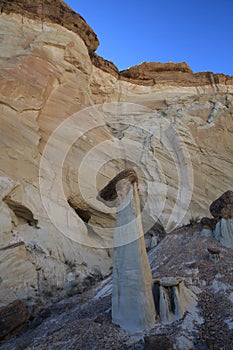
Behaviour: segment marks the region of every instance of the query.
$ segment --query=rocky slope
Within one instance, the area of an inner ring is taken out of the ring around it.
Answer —
[[[50,0],[42,1],[1,1],[0,77],[1,159],[0,185],[1,189],[0,292],[0,305],[6,305],[16,299],[37,298],[53,295],[60,289],[67,288],[75,281],[82,283],[89,274],[107,275],[111,267],[112,229],[114,225],[114,211],[106,212],[96,199],[97,192],[118,172],[126,167],[134,167],[139,175],[140,191],[143,213],[144,231],[150,230],[158,218],[168,232],[193,217],[208,215],[209,204],[232,186],[233,78],[219,74],[205,73],[194,74],[186,63],[144,63],[120,73],[114,65],[94,53],[98,45],[98,39],[86,22],[61,1]]]
[[[106,349],[117,350],[147,350],[151,349],[158,350],[191,350],[198,349],[217,350],[221,349],[231,350],[233,339],[233,322],[232,318],[233,306],[233,296],[232,285],[233,281],[232,258],[233,250],[223,246],[211,236],[207,237],[201,233],[201,225],[196,225],[181,228],[175,233],[167,235],[163,241],[149,252],[149,257],[154,278],[169,277],[183,278],[186,287],[196,299],[195,307],[190,311],[186,311],[183,316],[172,322],[162,322],[158,318],[154,328],[149,331],[133,334],[123,330],[111,322],[111,277],[105,280],[83,294],[60,300],[56,300],[31,314],[30,320],[18,336],[2,344],[2,350],[34,349],[83,350],[93,349],[102,350]],[[212,261],[209,257],[208,247],[219,249],[221,258],[217,261]]]

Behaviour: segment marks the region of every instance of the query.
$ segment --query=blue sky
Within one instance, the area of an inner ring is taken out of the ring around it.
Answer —
[[[194,72],[203,71],[233,75],[233,0],[146,0],[142,1],[132,0],[119,1],[103,0],[66,0],[65,2],[74,10],[82,15],[98,36],[100,43],[97,53],[105,58],[114,62],[118,68],[122,70],[145,61],[166,62],[170,61],[177,62],[186,61]]]

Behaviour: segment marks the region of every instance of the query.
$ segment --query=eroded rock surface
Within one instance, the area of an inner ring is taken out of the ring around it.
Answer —
[[[114,233],[114,245],[112,287],[112,321],[126,330],[133,332],[148,330],[154,327],[156,313],[152,293],[152,277],[147,257],[140,215],[140,205],[138,193],[138,178],[136,172],[132,169],[127,169],[121,172],[104,187],[99,193],[98,198],[107,205],[117,207],[116,226]]]
[[[0,0],[0,7],[1,13],[11,14],[14,13],[21,15],[23,21],[24,17],[40,20],[42,24],[47,21],[58,24],[59,26],[63,26],[68,29],[76,33],[82,38],[86,45],[90,53],[94,52],[97,48],[99,44],[98,38],[91,28],[86,22],[80,15],[75,13],[64,1],[58,0],[36,0],[32,2],[29,0],[18,0],[10,1]]]
[[[233,310],[233,303],[232,286],[233,280],[232,259],[233,253],[232,249],[224,247],[214,238],[201,236],[198,226],[186,227],[178,229],[176,234],[168,234],[161,243],[150,251],[149,255],[154,279],[161,279],[165,276],[173,276],[173,282],[170,278],[164,281],[166,285],[180,280],[179,275],[184,281],[186,286],[195,295],[198,302],[197,307],[185,313],[181,319],[166,324],[156,323],[154,328],[148,332],[132,335],[111,322],[111,295],[110,277],[81,295],[76,295],[69,299],[60,300],[56,303],[52,303],[41,312],[42,321],[36,326],[36,319],[23,333],[2,345],[2,350],[17,350],[22,347],[28,350],[32,348],[43,350],[50,347],[61,348],[77,348],[81,350],[87,350],[93,347],[93,339],[97,348],[102,349],[126,350],[145,349],[166,349],[189,350],[205,348],[210,349],[218,349],[222,348],[231,349],[233,337],[231,317]],[[220,250],[224,258],[220,259],[217,263],[209,259],[207,250],[210,246]]]
[[[153,281],[153,292],[157,314],[159,315],[160,321],[162,323],[169,323],[179,319],[183,317],[186,312],[190,312],[191,313],[196,306],[197,302],[195,294],[190,291],[184,284],[183,278],[173,277],[163,277],[160,279]]]
[[[206,72],[198,73],[194,74],[190,68],[185,62],[177,63],[170,62],[166,63],[154,62],[144,62],[139,65],[134,66],[120,72],[120,79],[129,81],[135,84],[139,84],[143,85],[150,86],[160,83],[165,83],[174,85],[185,86],[196,86],[213,85],[221,83],[226,84],[232,85],[233,81],[233,78],[229,76],[228,77],[221,74],[214,74],[210,72]]]
[[[102,57],[98,55],[95,53],[94,53],[90,56],[91,58],[91,62],[92,60],[93,65],[102,70],[116,77],[120,76],[119,75],[119,71],[117,67],[115,66],[113,62],[106,60]]]
[[[124,168],[135,166],[139,177],[142,209],[147,204],[143,225],[146,232],[159,220],[167,232],[179,223],[187,223],[191,217],[207,215],[209,204],[232,186],[232,173],[233,123],[232,119],[233,92],[232,77],[202,73],[193,74],[186,64],[145,64],[120,74],[115,66],[93,54],[99,43],[95,35],[82,18],[75,14],[61,1],[18,1],[1,1],[0,90],[1,146],[0,150],[1,168],[0,176],[1,196],[0,208],[1,224],[1,270],[5,276],[1,286],[1,303],[5,305],[18,298],[36,298],[44,292],[55,295],[61,289],[71,285],[71,280],[80,282],[91,272],[98,270],[104,275],[109,273],[115,216],[104,213],[96,204],[97,190]],[[93,106],[65,128],[65,134],[60,134],[53,142],[46,156],[43,152],[56,127],[78,111]],[[64,193],[58,183],[61,153],[68,147],[62,170]],[[44,171],[40,179],[46,183],[44,190],[47,207],[42,203],[39,176],[42,159]],[[25,283],[19,284],[18,276],[25,273]],[[84,190],[80,191],[80,183],[83,178]],[[73,197],[73,207],[67,203]],[[102,230],[107,224],[108,232]],[[22,264],[15,264],[18,258]],[[53,214],[53,223],[49,214]],[[131,108],[136,103],[138,108]]]

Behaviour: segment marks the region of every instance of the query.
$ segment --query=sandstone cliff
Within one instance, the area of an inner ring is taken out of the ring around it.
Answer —
[[[25,17],[33,19],[40,21],[42,26],[44,22],[55,23],[68,29],[76,33],[82,38],[86,45],[90,53],[94,52],[97,48],[99,44],[98,38],[91,28],[86,22],[80,15],[75,13],[66,3],[61,0],[38,0],[34,1],[26,0],[16,0],[12,1],[2,0],[0,2],[0,13],[13,14],[13,13],[21,15],[22,21]]]
[[[0,184],[1,188],[0,301],[4,305],[18,298],[36,297],[42,293],[52,294],[78,279],[82,281],[90,273],[108,274],[111,264],[112,230],[115,212],[105,212],[95,199],[97,191],[120,170],[133,166],[138,172],[145,230],[149,229],[158,217],[168,232],[177,224],[188,222],[191,217],[207,215],[209,204],[232,186],[233,77],[208,73],[193,73],[186,63],[175,64],[145,63],[121,72],[112,64],[94,53],[98,45],[98,39],[86,22],[60,0],[30,1],[13,1],[0,1],[1,14],[0,21],[1,34],[0,65],[1,170]],[[62,128],[55,130],[62,123]]]

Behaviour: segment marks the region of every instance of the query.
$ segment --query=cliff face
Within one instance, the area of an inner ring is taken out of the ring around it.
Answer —
[[[177,63],[171,62],[167,63],[149,62],[151,63],[144,62],[137,66],[130,67],[129,69],[120,72],[120,78],[131,82],[136,84],[149,85],[153,85],[159,83],[171,84],[175,85],[184,86],[200,86],[220,84],[227,85],[233,85],[233,77],[220,74],[214,74],[211,72],[203,72],[194,74],[190,68],[185,62]]]
[[[145,209],[142,218],[145,230],[149,229],[158,217],[168,231],[191,217],[208,215],[209,204],[232,186],[232,173],[233,123],[232,119],[233,87],[232,77],[207,73],[194,74],[185,63],[175,64],[145,63],[120,73],[112,63],[97,56],[94,52],[98,45],[97,37],[83,19],[61,1],[46,0],[42,2],[18,1],[1,1],[0,27],[1,31],[0,70],[1,166],[0,180],[1,192],[1,227],[0,256],[1,286],[0,303],[5,304],[17,298],[35,297],[43,292],[52,293],[71,284],[78,278],[81,282],[90,272],[108,274],[111,263],[108,250],[112,245],[112,228],[114,224],[114,212],[106,213],[96,200],[97,191],[119,171],[133,166],[139,175],[139,187],[142,205]],[[55,130],[62,123],[62,128]]]
[[[34,1],[26,0],[9,0],[0,0],[0,13],[13,14],[13,13],[21,15],[22,21],[25,17],[40,21],[42,25],[47,22],[58,24],[59,26],[63,26],[69,30],[77,34],[82,38],[86,45],[88,49],[89,53],[94,52],[97,48],[99,44],[98,38],[91,28],[86,22],[80,15],[75,13],[66,3],[60,0],[38,0]]]
[[[144,62],[139,65],[133,66],[123,71],[119,71],[113,62],[106,60],[95,53],[90,55],[93,65],[121,80],[130,82],[137,85],[150,86],[157,84],[166,84],[178,86],[203,86],[210,85],[214,86],[219,84],[224,85],[232,86],[233,82],[233,77],[222,74],[215,74],[211,72],[205,72],[193,73],[189,66],[185,62],[177,63],[170,62],[166,63],[154,62]]]

